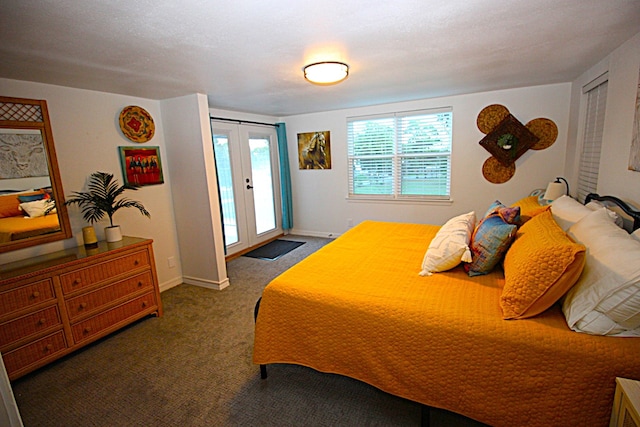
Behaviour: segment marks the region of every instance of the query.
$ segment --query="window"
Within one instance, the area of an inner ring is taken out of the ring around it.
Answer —
[[[577,197],[580,202],[584,202],[588,193],[596,192],[597,187],[604,122],[607,93],[608,79],[607,74],[604,74],[587,85],[583,88],[583,92],[587,97],[586,114],[582,149],[580,160],[578,175],[578,182]]]
[[[450,193],[452,129],[452,109],[407,112],[376,116],[349,118],[347,123],[349,182],[349,198],[373,198],[394,200],[409,199],[421,199],[434,200],[449,199]]]

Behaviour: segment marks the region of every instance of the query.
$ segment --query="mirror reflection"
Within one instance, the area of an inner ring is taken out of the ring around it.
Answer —
[[[17,249],[71,237],[70,229],[63,198],[52,135],[51,135],[45,101],[16,99],[0,97],[0,252]]]

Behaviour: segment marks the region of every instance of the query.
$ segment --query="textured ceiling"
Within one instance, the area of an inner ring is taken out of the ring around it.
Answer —
[[[393,1],[359,0],[52,0],[1,0],[0,5],[0,77],[104,91],[154,99],[164,99],[198,92],[207,94],[211,107],[279,116],[466,93],[571,81],[640,30],[640,0],[399,0]],[[320,60],[342,60],[351,66],[349,78],[335,86],[315,86],[303,80],[302,66]]]

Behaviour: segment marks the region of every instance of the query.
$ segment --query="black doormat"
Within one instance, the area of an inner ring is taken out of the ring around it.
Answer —
[[[305,243],[296,241],[282,240],[278,239],[245,254],[242,256],[267,260],[275,260]]]

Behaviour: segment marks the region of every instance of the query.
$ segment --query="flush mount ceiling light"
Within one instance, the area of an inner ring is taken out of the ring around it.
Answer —
[[[309,64],[303,68],[304,76],[309,82],[320,85],[329,85],[338,83],[347,78],[349,71],[349,67],[346,63],[331,61],[324,62],[320,62]]]

